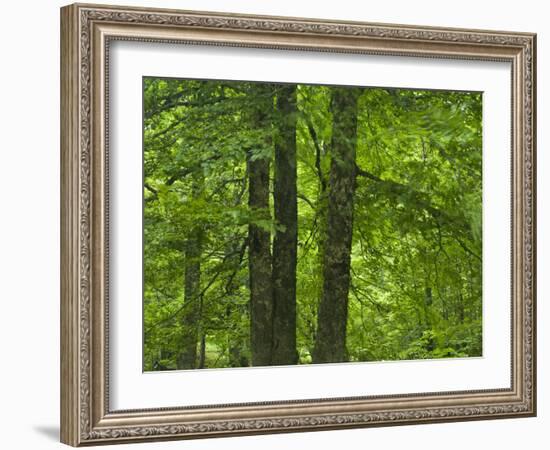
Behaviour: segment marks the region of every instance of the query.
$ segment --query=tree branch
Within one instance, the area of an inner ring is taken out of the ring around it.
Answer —
[[[150,185],[149,184],[145,182],[144,185],[145,188],[152,193],[155,198],[158,197],[158,191]]]
[[[321,160],[322,148],[319,142],[318,137],[312,122],[308,116],[304,115],[309,133],[312,139],[315,149],[315,165],[321,186],[321,191],[324,192],[326,191],[327,185],[326,181],[323,175],[321,164]]]
[[[307,198],[304,194],[298,193],[297,192],[297,197],[302,200],[304,201],[311,207],[313,211],[316,211],[316,208],[312,201]]]
[[[225,99],[225,97],[214,97],[208,101],[204,100],[198,101],[190,101],[181,99],[185,96],[190,94],[186,92],[181,92],[167,98],[165,102],[156,108],[144,113],[144,119],[147,120],[160,113],[165,112],[178,107],[197,107],[210,106],[216,104]]]
[[[471,234],[471,229],[469,223],[458,217],[454,216],[443,210],[434,206],[424,198],[426,194],[415,190],[409,186],[390,180],[381,179],[381,178],[361,168],[356,165],[356,174],[386,186],[388,192],[394,195],[394,196],[405,193],[410,195],[414,198],[414,202],[421,208],[428,212],[438,223],[445,223],[458,225],[460,227],[469,234]]]

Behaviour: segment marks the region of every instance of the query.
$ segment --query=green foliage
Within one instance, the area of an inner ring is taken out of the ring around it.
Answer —
[[[363,88],[359,104],[357,148],[357,186],[355,196],[350,289],[347,330],[347,350],[349,361],[370,361],[478,356],[482,355],[482,209],[482,165],[481,93]],[[253,224],[272,234],[281,227],[273,218],[273,212],[248,209],[247,160],[273,159],[273,130],[250,127],[252,111],[269,111],[279,86],[258,83],[144,78],[144,370],[175,370],[182,332],[181,316],[185,314],[184,275],[186,242],[198,225],[201,229],[200,284],[201,313],[200,330],[205,339],[203,367],[237,367],[250,365],[247,242],[248,225]],[[326,86],[297,85],[298,252],[297,275],[297,348],[300,364],[310,363],[316,332],[317,308],[323,282],[321,265],[325,232],[326,188],[329,169],[332,115],[330,111],[331,88]]]

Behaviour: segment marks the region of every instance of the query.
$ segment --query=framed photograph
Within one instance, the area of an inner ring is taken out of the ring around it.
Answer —
[[[75,4],[61,9],[61,229],[61,441],[69,445],[83,445],[532,416],[536,415],[535,256],[535,134],[536,36],[530,33],[457,29]]]

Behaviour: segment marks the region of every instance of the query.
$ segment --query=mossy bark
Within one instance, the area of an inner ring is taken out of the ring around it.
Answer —
[[[192,229],[185,243],[184,256],[185,261],[184,278],[184,303],[181,321],[182,333],[180,343],[180,352],[177,359],[177,369],[193,369],[197,368],[197,348],[199,341],[199,335],[201,319],[202,300],[201,295],[201,266],[202,240],[203,232],[201,224],[197,224]],[[193,196],[198,197],[201,193],[203,188],[204,180],[202,175],[196,175],[193,183]]]
[[[273,313],[273,299],[271,257],[271,232],[253,221],[249,224],[248,235],[249,277],[250,291],[250,323],[251,361],[253,366],[261,366],[270,365],[272,361]],[[269,205],[270,185],[270,157],[265,156],[260,158],[249,157],[247,162],[248,166],[249,196],[248,205],[253,215],[265,223],[271,220]],[[251,126],[265,136],[265,140],[260,138],[259,145],[269,145],[268,138],[272,105],[265,101],[256,103],[255,108],[251,113]]]
[[[329,176],[326,233],[323,257],[323,286],[319,306],[316,341],[313,358],[314,363],[341,362],[347,360],[346,343],[346,331],[348,311],[348,298],[350,282],[350,262],[352,237],[354,201],[356,182],[357,105],[359,94],[357,89],[335,87],[333,91],[331,106],[333,118],[331,146],[331,163]]]
[[[276,103],[274,151],[275,149],[274,176],[274,209],[277,228],[275,232],[273,243],[273,262],[272,269],[273,291],[273,355],[272,365],[289,365],[296,364],[298,360],[296,345],[296,275],[297,253],[297,177],[296,154],[296,122],[297,118],[296,99],[296,85],[286,85],[277,90]]]

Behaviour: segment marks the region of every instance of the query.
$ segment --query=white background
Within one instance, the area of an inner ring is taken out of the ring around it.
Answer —
[[[3,4],[1,85],[0,149],[2,153],[0,183],[2,219],[0,223],[0,280],[2,307],[0,317],[0,399],[2,419],[2,447],[9,449],[41,449],[62,448],[57,441],[59,409],[59,170],[59,7],[63,3],[55,1],[29,1]],[[545,81],[550,78],[548,14],[542,1],[526,0],[521,2],[465,0],[459,2],[388,0],[381,2],[333,1],[249,0],[221,0],[141,1],[135,0],[130,3],[136,5],[371,21],[527,31],[538,32],[539,78],[539,157],[538,266],[539,332],[539,417],[533,418],[294,434],[149,444],[140,444],[140,448],[234,449],[325,448],[342,447],[351,448],[374,448],[453,449],[495,447],[506,449],[526,448],[545,449],[550,424],[549,357],[548,353],[550,309],[544,301],[550,286],[547,275],[550,246],[548,235],[550,212],[543,202],[545,194],[550,188],[550,177],[545,176],[550,160],[544,149],[548,146],[548,135],[544,126],[550,119],[550,97]]]
[[[393,57],[202,46],[151,44],[118,41],[112,44],[110,54],[110,163],[111,181],[110,204],[110,329],[110,408],[116,410],[283,400],[501,388],[510,387],[510,230],[505,224],[510,224],[510,116],[511,69],[507,63]],[[338,84],[467,90],[483,92],[483,227],[483,358],[476,358],[377,363],[331,364],[238,370],[178,371],[142,374],[142,348],[135,343],[142,339],[142,129],[142,75],[158,76],[270,81],[304,81],[322,84]]]

